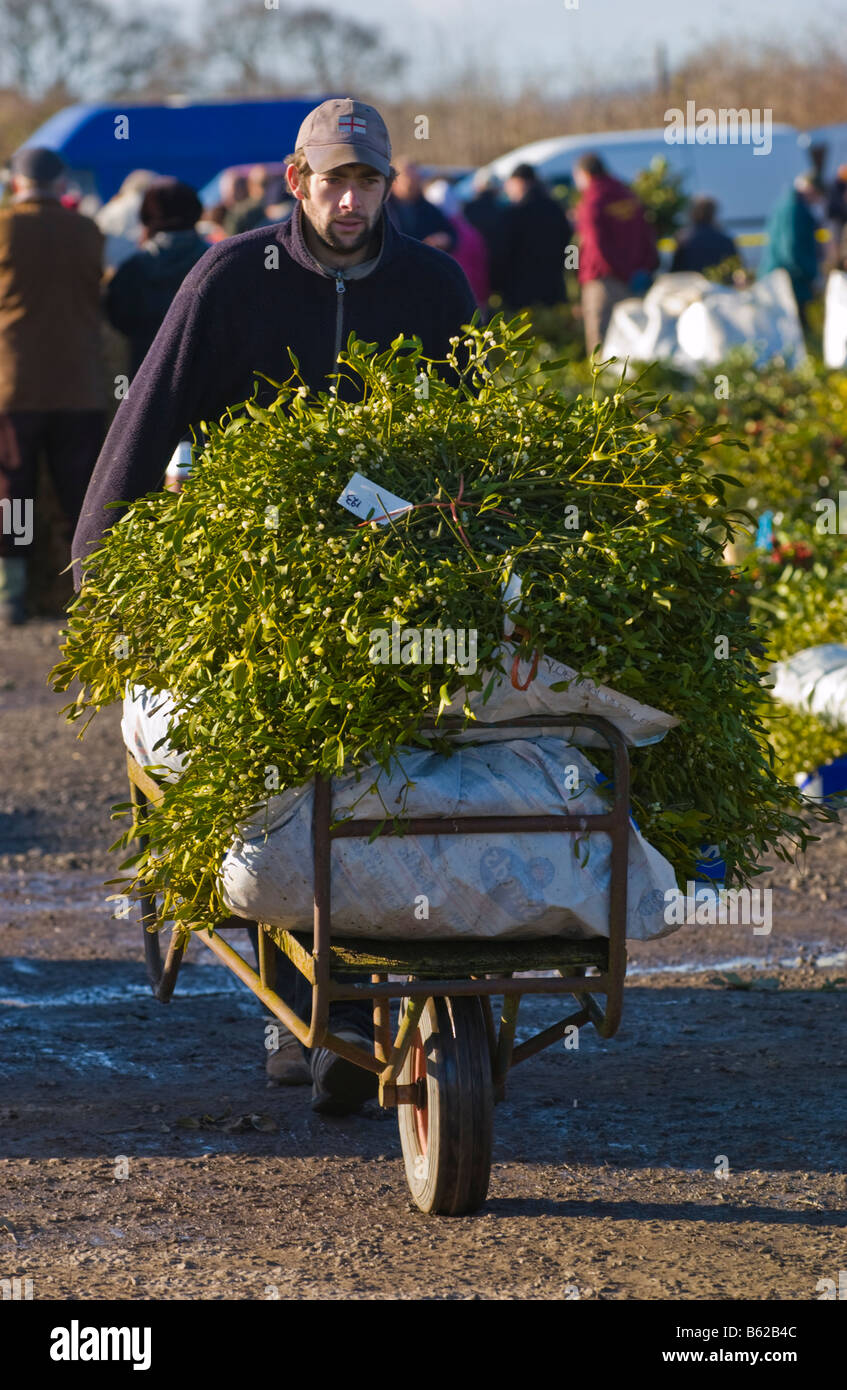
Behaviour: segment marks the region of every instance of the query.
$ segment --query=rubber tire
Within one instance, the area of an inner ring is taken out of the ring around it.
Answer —
[[[410,1084],[415,1078],[415,1068],[425,1062],[427,1143],[422,1144],[419,1131],[420,1112],[412,1105],[398,1105],[398,1123],[408,1186],[415,1205],[425,1214],[460,1215],[476,1211],[486,1200],[490,1178],[493,1122],[493,1089],[490,1050],[481,999],[471,996],[455,998],[429,998],[421,1017],[417,1039],[423,1052],[409,1052],[399,1077],[400,1084]]]

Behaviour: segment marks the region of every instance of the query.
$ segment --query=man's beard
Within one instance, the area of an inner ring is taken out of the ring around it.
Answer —
[[[372,225],[365,227],[359,235],[353,241],[343,240],[334,233],[332,222],[322,231],[309,219],[312,230],[316,238],[323,246],[337,254],[353,254],[361,250],[377,237],[381,215],[380,211]]]

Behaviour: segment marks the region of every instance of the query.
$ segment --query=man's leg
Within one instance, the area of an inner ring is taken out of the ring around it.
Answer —
[[[17,624],[24,621],[27,580],[27,562],[32,551],[35,503],[36,465],[43,432],[43,416],[38,412],[0,412],[0,620],[5,624]]]
[[[628,297],[629,291],[625,283],[610,277],[590,281],[582,286],[581,297],[587,355],[590,357],[595,348],[602,346],[615,304]]]
[[[47,462],[64,519],[64,541],[70,546],[89,482],[106,433],[107,417],[103,411],[55,411],[45,413]]]
[[[312,987],[301,973],[283,952],[273,947],[276,969],[276,991],[301,1019],[308,1023],[311,1017],[312,999]],[[331,1002],[329,1014],[330,1028],[335,1032],[352,1029],[373,1042],[373,1006],[370,1000],[340,1000]],[[258,964],[258,927],[250,923],[248,930]],[[368,983],[369,978],[367,974],[345,977],[354,982]],[[309,1059],[311,1054],[309,1049],[303,1048],[304,1056]]]
[[[357,1112],[365,1101],[376,1096],[378,1087],[375,1073],[368,1072],[325,1048],[320,1046],[312,1050],[301,1049],[310,1066],[312,1083],[312,1108],[318,1113],[341,1115]],[[373,1043],[373,1007],[371,1001],[335,1001],[330,1004],[329,1020],[331,1031],[355,1043],[369,1048]],[[283,952],[274,946],[276,973],[276,992],[305,1023],[311,1018],[311,986]],[[250,923],[248,930],[258,962],[258,927]],[[350,977],[357,982],[367,982],[367,974]]]

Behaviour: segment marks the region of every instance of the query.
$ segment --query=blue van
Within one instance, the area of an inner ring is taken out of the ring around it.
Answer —
[[[74,105],[54,114],[24,142],[24,147],[45,146],[58,152],[69,167],[70,176],[84,193],[96,193],[105,202],[116,193],[127,174],[141,168],[176,177],[199,189],[227,166],[280,161],[293,151],[297,132],[306,115],[326,97],[197,102],[174,98],[155,104]]]

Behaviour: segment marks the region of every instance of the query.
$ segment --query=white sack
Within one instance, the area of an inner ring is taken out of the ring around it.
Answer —
[[[466,695],[464,688],[457,692],[444,712],[450,714],[461,714],[465,698],[477,719],[487,722],[532,715],[581,713],[603,717],[617,727],[631,746],[642,746],[658,742],[680,722],[677,718],[589,680],[576,681],[574,668],[546,657],[542,658],[532,679],[532,662],[521,662],[514,668],[517,685],[513,684],[514,648],[502,646],[497,653],[507,673],[483,672],[483,689]],[[513,739],[516,735],[513,730],[485,731],[471,725],[467,731],[453,736],[459,741],[492,741]],[[591,729],[575,727],[572,732],[564,730],[570,742],[582,746],[608,746],[604,738]],[[563,735],[563,730],[547,725],[524,735],[534,738],[539,734]],[[496,680],[487,702],[482,701],[490,676]],[[563,681],[572,682],[566,691],[552,691],[550,687]],[[528,683],[526,691],[517,687]]]
[[[679,317],[677,328],[678,342],[684,354],[703,365],[716,365],[725,359],[732,348],[747,345],[755,349],[756,365],[762,366],[775,357],[782,357],[792,366],[805,360],[806,350],[796,302],[788,273],[783,269],[776,269],[743,291],[713,284],[700,301],[690,304]]]
[[[847,647],[836,644],[823,644],[799,651],[791,658],[775,663],[770,672],[775,682],[772,692],[775,698],[794,708],[835,722],[847,724]]]
[[[833,269],[828,276],[825,297],[825,313],[823,339],[823,351],[824,361],[827,367],[838,369],[847,365],[847,274]]]
[[[805,344],[790,279],[786,271],[777,269],[744,290],[718,285],[695,273],[672,273],[658,277],[642,301],[631,299],[620,302],[613,311],[602,352],[603,357],[628,357],[638,361],[665,361],[678,370],[695,373],[702,367],[719,364],[735,346],[753,346],[759,366],[779,355],[795,365],[805,359]]]
[[[608,935],[610,840],[605,833],[528,832],[508,835],[408,836],[337,840],[332,845],[332,916],[334,933],[375,938],[508,938],[558,935],[574,939]],[[559,738],[537,738],[462,747],[449,758],[419,749],[401,749],[390,776],[375,766],[333,781],[333,812],[336,817],[349,808],[355,818],[380,818],[387,813],[417,816],[596,813],[607,808],[595,788],[595,770],[582,753]],[[220,877],[224,902],[233,913],[290,929],[311,927],[313,905],[312,784],[277,795],[243,830],[224,860]],[[645,940],[674,930],[664,922],[665,894],[676,887],[672,866],[630,825],[627,936]],[[574,779],[572,768],[578,771],[580,795],[567,789]],[[425,894],[428,916],[418,914]],[[415,782],[403,799],[406,780]],[[376,781],[379,795],[367,790]]]
[[[640,362],[664,361],[682,371],[694,373],[697,369],[697,362],[686,355],[679,344],[677,329],[678,319],[689,304],[701,298],[710,288],[710,282],[699,273],[679,272],[657,277],[643,299],[632,298],[620,301],[614,308],[602,349],[603,358],[614,356]]]
[[[168,691],[152,692],[142,686],[128,686],[124,698],[121,725],[122,735],[127,748],[142,766],[163,766],[169,770],[163,775],[166,781],[176,781],[185,766],[185,758],[173,750],[168,741],[169,728],[174,709],[173,697]],[[155,747],[163,739],[161,746]]]

